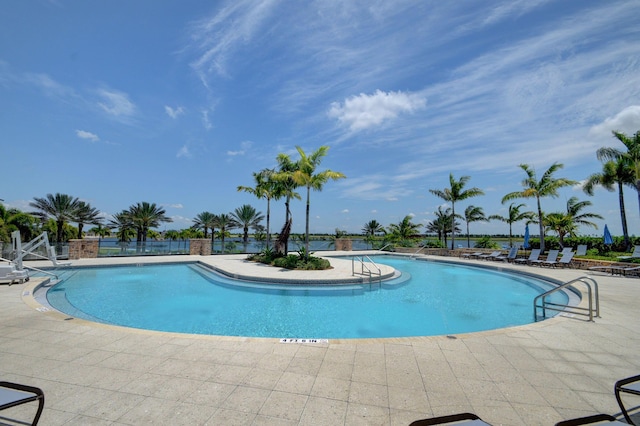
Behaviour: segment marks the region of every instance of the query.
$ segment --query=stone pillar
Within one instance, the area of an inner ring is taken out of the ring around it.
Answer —
[[[206,256],[211,255],[211,239],[189,239],[189,255],[199,255]]]
[[[350,239],[336,239],[335,242],[335,250],[338,251],[352,251],[352,240]]]
[[[69,260],[75,260],[83,258],[97,258],[99,249],[99,239],[92,238],[90,239],[73,239],[69,240]]]

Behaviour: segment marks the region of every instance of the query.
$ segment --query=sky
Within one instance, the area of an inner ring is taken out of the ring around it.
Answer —
[[[357,234],[370,219],[387,226],[411,214],[413,222],[427,225],[444,202],[429,191],[449,186],[449,174],[471,177],[465,188],[479,187],[486,194],[456,203],[456,213],[471,205],[482,207],[486,215],[507,215],[508,204],[500,203],[505,194],[521,190],[525,173],[518,165],[529,164],[540,176],[554,161],[565,165],[556,175],[580,182],[603,169],[595,154],[601,146],[624,147],[611,133],[613,129],[631,135],[640,129],[640,3],[636,0],[507,0],[503,1],[359,0],[277,1],[141,0],[135,1],[33,0],[4,2],[0,16],[0,139],[3,179],[0,196],[6,206],[28,211],[33,198],[59,193],[75,196],[101,211],[105,219],[144,200],[162,207],[173,221],[158,230],[188,228],[200,212],[228,213],[247,203],[266,213],[266,201],[236,190],[239,185],[253,186],[252,173],[275,166],[280,152],[297,159],[296,145],[309,154],[324,145],[331,147],[317,170],[341,171],[347,178],[328,182],[320,192],[311,192],[310,232],[332,234],[338,229]],[[544,212],[564,211],[571,196],[594,203],[588,211],[602,215],[597,228],[581,228],[581,234],[601,236],[605,222],[614,235],[622,235],[617,193],[599,188],[591,198],[578,185],[559,190],[559,197],[541,199]],[[624,189],[630,234],[640,235],[640,213],[635,189]],[[305,232],[305,189],[300,190],[303,200],[292,202],[293,233]],[[506,222],[471,223],[471,233],[509,233]],[[277,232],[284,222],[284,202],[272,201],[272,231]],[[534,199],[522,199],[528,211],[536,208]],[[513,232],[523,234],[525,223],[517,223]]]

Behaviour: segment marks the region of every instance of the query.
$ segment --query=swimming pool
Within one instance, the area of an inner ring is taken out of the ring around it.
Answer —
[[[104,323],[136,328],[174,332],[235,336],[291,338],[370,338],[445,335],[480,331],[525,324],[533,321],[532,305],[534,297],[549,288],[549,284],[533,278],[478,268],[383,256],[374,258],[375,262],[389,264],[403,273],[403,277],[380,286],[358,285],[338,287],[303,287],[258,285],[238,286],[236,281],[221,276],[195,263],[77,269],[69,278],[47,291],[47,300],[52,307],[71,316]],[[556,302],[565,303],[568,296],[558,293]]]

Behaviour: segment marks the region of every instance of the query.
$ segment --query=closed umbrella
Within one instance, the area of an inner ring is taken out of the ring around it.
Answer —
[[[528,249],[529,247],[529,239],[530,237],[528,224],[527,223],[525,230],[523,246],[524,249]]]
[[[613,240],[607,225],[605,223],[604,232],[604,243],[605,245],[609,245],[613,244]]]

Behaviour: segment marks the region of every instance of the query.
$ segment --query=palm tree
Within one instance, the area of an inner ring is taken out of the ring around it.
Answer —
[[[221,239],[221,252],[224,253],[225,249],[225,237],[229,235],[229,230],[238,227],[238,223],[233,219],[232,215],[223,213],[216,216],[216,226],[219,230],[218,233]]]
[[[442,209],[444,208],[440,205],[435,213],[436,219],[430,222],[427,226],[427,232],[436,233],[440,241],[443,241],[446,248],[447,244],[447,234],[451,232],[455,228],[456,231],[460,231],[459,227],[459,223],[455,221],[455,217],[459,217],[459,215],[453,216],[451,208]]]
[[[572,196],[567,202],[567,214],[571,219],[575,226],[586,226],[591,227],[597,229],[597,225],[588,219],[604,219],[602,216],[596,213],[581,213],[585,208],[592,205],[591,201],[578,201],[578,197]]]
[[[131,239],[135,233],[134,225],[132,220],[128,211],[125,210],[116,214],[109,221],[108,227],[117,229],[116,234],[119,244],[120,242],[121,251],[124,251],[127,244]]]
[[[79,204],[79,199],[66,194],[55,193],[55,195],[47,194],[45,198],[34,198],[34,201],[30,202],[30,206],[40,210],[40,211],[33,214],[42,218],[51,218],[55,220],[56,224],[56,242],[61,244],[64,240],[64,226],[67,221],[72,221]]]
[[[136,230],[137,234],[136,240],[138,247],[145,244],[147,239],[147,233],[149,229],[160,226],[161,223],[165,222],[166,223],[174,221],[165,215],[165,211],[163,208],[157,207],[155,203],[140,202],[135,205],[132,205],[127,212]]]
[[[376,233],[379,233],[384,232],[384,228],[378,221],[374,219],[375,220],[371,220],[364,225],[362,229],[362,232],[369,236],[374,237]]]
[[[236,222],[238,226],[243,228],[243,243],[245,247],[245,251],[248,244],[249,226],[255,230],[260,224],[264,217],[261,212],[257,211],[253,206],[246,204],[236,209],[231,213],[232,219]]]
[[[7,209],[4,205],[0,203],[0,242],[11,242],[11,233],[18,230],[22,241],[29,241],[36,236],[36,218],[29,214],[14,208]]]
[[[558,234],[558,241],[561,249],[565,248],[564,247],[564,236],[568,234],[573,234],[575,231],[576,225],[573,221],[571,216],[567,213],[553,212],[555,213],[550,213],[544,216],[543,221],[545,226]]]
[[[98,236],[99,238],[103,238],[107,237],[111,235],[111,231],[108,227],[103,225],[104,224],[99,223],[94,227],[89,229],[89,232],[95,236]]]
[[[633,168],[635,176],[635,186],[637,193],[639,206],[640,208],[640,131],[636,132],[631,138],[622,132],[612,131],[613,135],[626,146],[627,151],[625,152],[609,147],[600,148],[597,152],[597,156],[599,160],[611,160],[615,161],[620,159],[624,159],[629,162],[631,168]]]
[[[451,203],[451,212],[452,218],[456,216],[455,209],[455,202],[485,194],[481,189],[474,187],[467,190],[462,190],[466,184],[470,180],[470,176],[462,176],[457,182],[452,174],[450,174],[449,179],[450,183],[450,187],[442,190],[438,190],[430,189],[429,191],[440,198]],[[452,248],[455,248],[455,227],[452,227]]]
[[[278,172],[270,175],[269,178],[274,184],[274,199],[285,198],[285,223],[280,233],[276,242],[276,250],[284,252],[285,256],[288,252],[288,241],[292,223],[292,218],[290,208],[291,198],[301,200],[301,196],[295,190],[298,186],[291,176],[298,169],[298,163],[292,161],[287,154],[281,153],[277,156],[278,167],[279,166]]]
[[[489,220],[498,220],[509,224],[509,244],[511,248],[513,245],[512,241],[513,237],[512,227],[514,223],[524,220],[527,220],[527,223],[531,223],[535,216],[535,213],[530,211],[522,212],[519,210],[527,205],[523,203],[519,204],[511,203],[508,209],[508,215],[505,217],[498,215],[493,215],[489,216]]]
[[[203,229],[204,233],[204,238],[207,238],[208,234],[208,230],[211,229],[213,235],[213,230],[215,222],[215,216],[213,213],[205,211],[200,213],[193,219],[193,223],[192,228],[197,229]]]
[[[98,225],[102,223],[102,219],[100,217],[100,211],[93,207],[83,201],[79,201],[77,208],[72,217],[72,221],[75,221],[78,225],[78,231],[77,238],[82,239],[83,235],[82,233],[84,224]]]
[[[328,153],[329,146],[322,146],[308,156],[300,146],[295,146],[300,156],[297,169],[292,174],[293,181],[300,186],[305,186],[307,191],[306,200],[306,215],[305,238],[305,247],[307,258],[309,251],[309,227],[310,205],[310,193],[311,189],[321,191],[324,185],[330,179],[335,180],[347,177],[343,173],[330,170],[325,170],[319,173],[315,173],[323,158]]]
[[[602,172],[591,174],[583,185],[584,192],[592,196],[594,192],[594,188],[599,185],[611,192],[615,191],[614,185],[618,191],[619,204],[625,247],[628,252],[631,248],[631,243],[629,237],[624,198],[623,186],[627,185],[635,188],[635,174],[633,169],[629,163],[625,158],[620,158],[614,161],[608,161],[604,163]]]
[[[397,241],[406,241],[418,234],[421,224],[416,224],[411,221],[412,217],[411,215],[407,215],[397,224],[390,224],[388,228],[391,238]]]
[[[277,187],[277,182],[271,178],[275,174],[275,170],[271,169],[264,169],[257,173],[253,173],[255,183],[255,187],[238,186],[236,190],[247,192],[259,198],[265,198],[267,201],[266,226],[267,235],[266,244],[267,250],[269,247],[271,237],[270,230],[270,201],[279,199],[281,195]]]
[[[470,205],[465,209],[464,218],[466,225],[467,243],[467,247],[470,247],[470,238],[469,225],[471,222],[482,221],[488,221],[488,219],[485,215],[482,208],[476,206]]]
[[[541,197],[558,197],[558,191],[560,188],[577,184],[577,182],[566,178],[554,178],[553,176],[556,171],[563,168],[563,164],[557,163],[553,163],[542,176],[540,180],[537,180],[535,169],[531,168],[528,164],[520,164],[519,167],[524,170],[527,176],[522,182],[523,190],[509,193],[505,195],[502,199],[503,204],[507,201],[519,198],[536,198],[537,206],[537,210],[540,238],[540,249],[542,253],[545,250],[543,213],[540,201]]]

